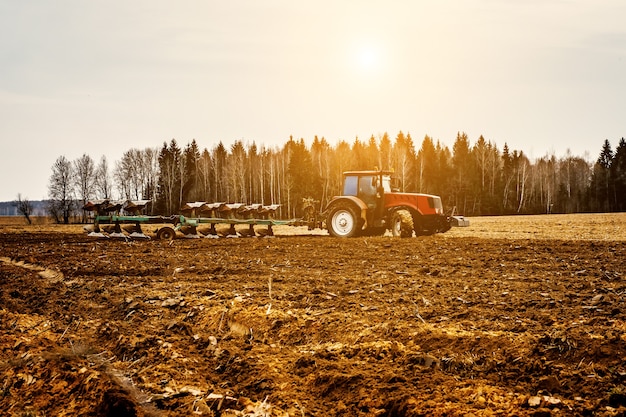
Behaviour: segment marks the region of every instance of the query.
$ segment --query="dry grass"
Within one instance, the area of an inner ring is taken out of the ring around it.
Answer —
[[[24,217],[18,216],[0,216],[0,233],[25,233],[47,232],[70,233],[81,233],[83,229],[83,225],[77,224],[64,225],[54,223],[52,219],[44,216],[38,217],[31,217],[32,224],[28,224]]]
[[[28,226],[26,219],[22,216],[0,216],[0,226]],[[52,219],[48,217],[44,216],[31,216],[32,225],[46,225],[54,223]]]
[[[516,239],[547,239],[580,240],[626,241],[626,213],[609,213],[605,214],[571,214],[506,216],[492,217],[470,217],[470,228],[454,228],[445,235],[447,236]]]

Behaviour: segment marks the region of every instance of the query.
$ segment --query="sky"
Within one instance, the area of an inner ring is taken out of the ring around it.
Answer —
[[[182,147],[195,138],[200,148],[212,149],[220,140],[227,146],[238,140],[268,147],[282,146],[291,136],[310,144],[316,135],[334,145],[339,141],[369,140],[371,136],[410,134],[419,149],[425,134],[451,148],[458,132],[466,132],[472,146],[481,135],[502,149],[505,143],[513,150],[521,150],[532,159],[554,154],[561,158],[568,153],[595,161],[606,138],[614,148],[626,133],[626,2],[622,0],[389,0],[385,1],[319,0],[312,2],[285,0],[131,0],[0,0],[0,201],[47,198],[52,164],[61,155],[72,161],[86,153],[96,161],[106,155],[111,167],[131,148],[159,147],[174,138]]]

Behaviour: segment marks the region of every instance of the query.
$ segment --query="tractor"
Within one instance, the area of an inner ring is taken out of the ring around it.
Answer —
[[[351,171],[343,173],[343,195],[332,197],[325,210],[326,228],[331,236],[344,238],[360,236],[381,236],[389,229],[394,237],[412,237],[413,233],[417,236],[446,232],[451,226],[449,217],[445,215],[440,197],[435,195],[400,192],[400,185],[398,180],[393,177],[393,171],[376,170],[372,171]]]

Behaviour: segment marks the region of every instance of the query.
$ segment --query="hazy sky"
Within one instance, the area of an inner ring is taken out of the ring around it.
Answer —
[[[247,0],[243,1],[79,0],[0,0],[0,201],[15,199],[18,193],[33,200],[46,198],[51,166],[61,154],[72,160],[87,152],[96,161],[106,154],[111,166],[130,148],[158,147],[175,137],[182,147],[195,137],[200,147],[210,149],[221,140],[228,146],[237,140],[271,147],[284,144],[291,135],[310,144],[315,134],[333,143],[389,134],[393,139],[399,131],[410,133],[418,149],[426,134],[451,148],[458,131],[467,133],[472,145],[480,135],[502,148],[505,142],[535,159],[553,152],[558,158],[568,151],[595,161],[606,138],[615,146],[626,131],[626,0],[469,0],[341,1]]]

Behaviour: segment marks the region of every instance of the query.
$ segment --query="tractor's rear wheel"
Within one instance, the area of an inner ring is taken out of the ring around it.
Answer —
[[[348,203],[342,202],[344,203],[339,203],[334,206],[329,213],[327,220],[327,228],[330,235],[336,237],[341,237],[345,238],[349,237],[353,237],[357,235],[359,230],[359,224],[360,224],[356,209]]]
[[[173,240],[175,237],[175,230],[170,227],[163,227],[158,230],[156,235],[158,240]]]
[[[391,216],[391,229],[393,237],[399,237],[404,238],[411,237],[413,233],[413,219],[410,212],[405,209],[400,209],[393,212]]]

